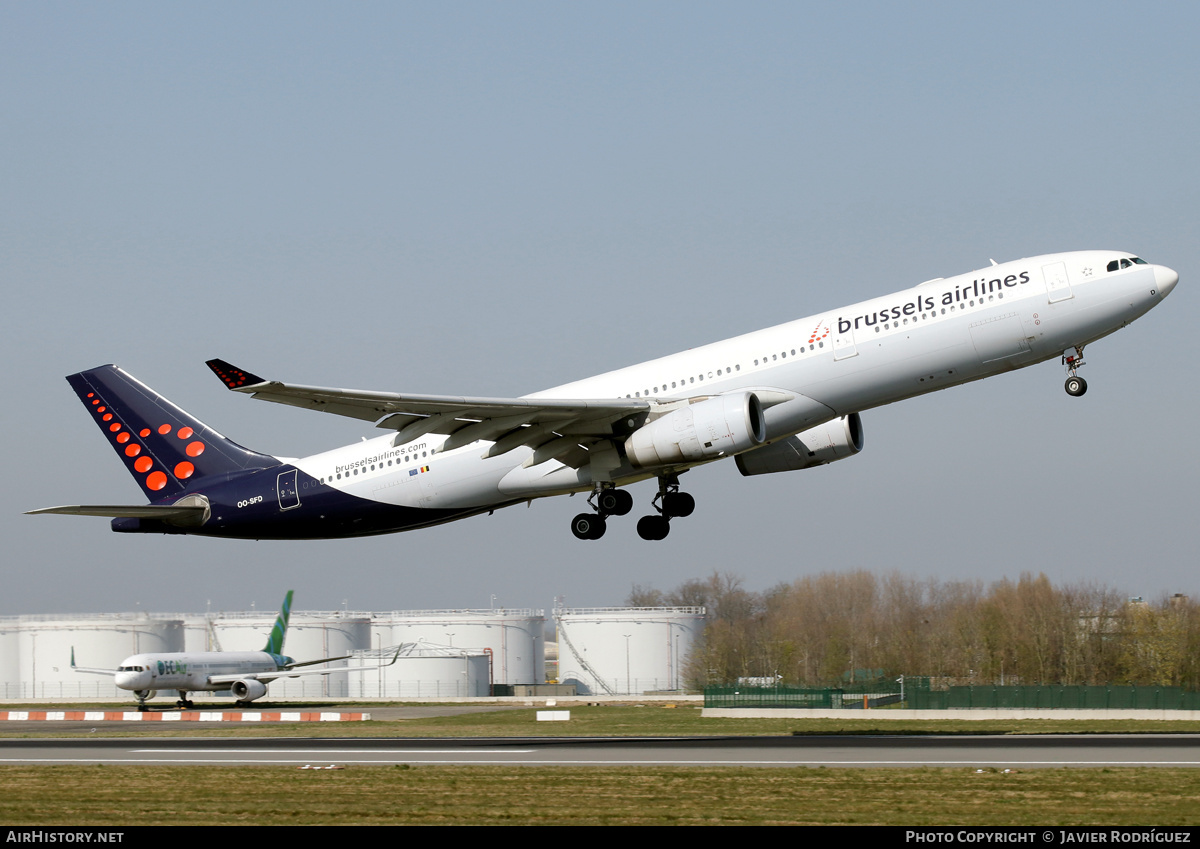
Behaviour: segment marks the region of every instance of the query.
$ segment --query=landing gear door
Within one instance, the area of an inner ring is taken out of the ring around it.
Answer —
[[[1057,262],[1045,265],[1042,268],[1047,290],[1048,303],[1054,303],[1072,298],[1073,294],[1069,281],[1065,262]]]
[[[300,506],[297,487],[297,479],[298,471],[294,469],[287,472],[282,473],[277,476],[277,491],[280,510],[287,510]]]

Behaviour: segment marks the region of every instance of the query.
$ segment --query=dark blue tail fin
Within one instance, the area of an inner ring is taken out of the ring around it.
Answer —
[[[226,438],[114,365],[106,365],[66,377],[149,500],[153,501],[183,493],[194,480],[208,476],[276,466],[280,462],[276,458],[248,450]]]

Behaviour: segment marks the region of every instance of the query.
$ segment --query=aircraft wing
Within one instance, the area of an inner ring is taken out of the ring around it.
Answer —
[[[81,667],[76,666],[75,661],[74,649],[72,645],[71,652],[71,667],[73,671],[94,674],[100,674],[112,676],[116,674],[118,670],[112,669],[104,669]]]
[[[642,424],[655,404],[649,399],[573,399],[505,398],[417,395],[287,384],[262,378],[217,358],[206,363],[230,390],[251,394],[253,398],[375,422],[378,427],[397,429],[396,446],[431,433],[450,436],[442,450],[448,450],[480,440],[494,442],[488,456],[497,456],[521,445],[544,449],[542,459],[555,458],[571,466],[575,448],[583,449],[599,440],[624,435]]]
[[[351,656],[334,657],[294,664],[274,672],[237,675],[215,675],[208,678],[209,684],[232,684],[238,680],[254,679],[266,683],[285,677],[299,677],[307,675],[325,675],[341,672],[350,672],[373,671],[396,663],[401,649],[397,649],[388,662],[369,666],[355,666],[337,667],[300,671],[294,671],[296,667],[326,663],[347,658]]]

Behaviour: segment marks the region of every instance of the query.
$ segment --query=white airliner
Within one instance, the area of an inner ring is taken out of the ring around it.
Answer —
[[[1121,251],[1081,251],[1020,259],[950,278],[930,280],[912,288],[514,399],[416,395],[305,386],[269,381],[217,359],[207,363],[229,388],[257,398],[369,421],[392,433],[305,458],[287,459],[247,450],[212,430],[115,366],[104,366],[67,377],[151,503],[147,505],[77,505],[33,511],[114,517],[112,530],[255,538],[332,538],[385,533],[435,525],[545,496],[587,491],[592,509],[573,518],[570,528],[579,539],[599,539],[609,517],[626,515],[634,505],[626,485],[657,477],[658,491],[636,529],[644,540],[662,540],[674,519],[691,515],[695,500],[679,488],[679,476],[693,467],[732,456],[743,476],[794,471],[855,455],[863,446],[861,411],[1056,358],[1067,368],[1066,392],[1082,396],[1087,385],[1079,373],[1085,346],[1123,327],[1158,304],[1178,283],[1177,272]]]
[[[192,708],[194,703],[187,698],[190,692],[229,690],[242,705],[266,695],[268,683],[278,678],[374,670],[395,663],[399,650],[389,663],[373,666],[339,667],[296,672],[297,668],[343,660],[350,656],[332,657],[299,663],[282,654],[293,593],[289,591],[263,650],[258,652],[191,652],[145,653],[127,657],[116,670],[77,667],[72,648],[71,667],[78,672],[112,675],[117,688],[132,691],[137,699],[139,712],[147,710],[146,701],[155,697],[158,690],[173,690],[179,693],[178,708]]]

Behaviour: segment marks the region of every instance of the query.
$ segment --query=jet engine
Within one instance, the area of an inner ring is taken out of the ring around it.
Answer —
[[[134,692],[135,697],[140,701],[144,701],[154,699],[157,695],[157,691],[153,690],[138,690]]]
[[[863,446],[863,431],[860,417],[857,412],[828,422],[767,446],[760,447],[736,457],[736,463],[742,475],[747,476],[803,469],[830,463],[859,453]]]
[[[692,402],[653,421],[633,432],[625,442],[626,453],[632,464],[643,468],[686,462],[696,462],[745,451],[764,442],[766,434],[765,421],[762,404],[754,392],[742,392],[716,396]]]
[[[267,685],[256,679],[244,679],[233,682],[230,688],[231,692],[238,700],[247,702],[255,700],[266,694],[267,690]]]

